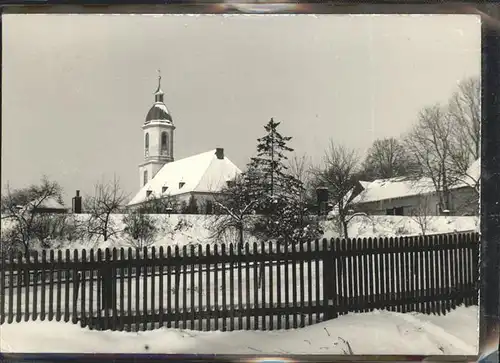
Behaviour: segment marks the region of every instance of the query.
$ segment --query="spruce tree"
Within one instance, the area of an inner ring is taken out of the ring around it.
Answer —
[[[279,123],[272,118],[265,126],[266,135],[258,139],[257,150],[257,155],[252,158],[247,171],[244,176],[246,183],[250,186],[248,190],[257,201],[257,212],[262,215],[259,221],[255,224],[254,233],[257,237],[264,239],[274,239],[280,242],[293,243],[306,239],[316,238],[318,233],[317,226],[308,226],[303,218],[305,206],[300,197],[303,190],[302,182],[288,172],[286,164],[287,153],[294,151],[287,143],[293,138],[281,135],[278,129]]]

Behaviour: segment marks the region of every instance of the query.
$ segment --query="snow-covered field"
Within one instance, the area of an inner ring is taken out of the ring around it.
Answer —
[[[477,355],[477,343],[478,311],[477,307],[460,307],[444,316],[439,316],[416,314],[403,314],[385,311],[345,315],[336,319],[303,328],[283,331],[271,331],[203,332],[162,328],[157,330],[137,333],[102,331],[89,330],[70,323],[54,322],[31,322],[12,324],[5,324],[0,327],[1,352],[40,352],[90,353],[94,352],[111,353],[150,353],[261,354],[414,354],[437,355]]]

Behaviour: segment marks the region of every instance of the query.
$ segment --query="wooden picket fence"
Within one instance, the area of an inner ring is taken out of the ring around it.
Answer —
[[[199,245],[179,248],[113,249],[82,251],[44,251],[25,259],[21,255],[9,257],[1,266],[0,323],[11,323],[30,320],[71,321],[91,328],[134,331],[154,329],[161,326],[202,330],[267,330],[295,328],[334,318],[342,314],[382,309],[400,312],[416,311],[426,313],[443,314],[460,304],[477,305],[479,240],[477,232],[419,237],[376,238],[318,240],[287,248],[271,243],[236,245]]]

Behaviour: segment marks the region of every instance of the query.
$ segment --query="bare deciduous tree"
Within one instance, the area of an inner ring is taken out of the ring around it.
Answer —
[[[476,76],[465,80],[459,83],[458,89],[452,96],[449,102],[448,109],[450,119],[454,126],[452,136],[449,140],[450,146],[450,161],[448,165],[450,176],[454,178],[456,183],[466,183],[471,186],[475,192],[474,200],[479,198],[479,170],[475,173],[470,173],[470,167],[473,162],[479,159],[480,155],[480,146],[481,142],[480,135],[481,113],[480,106],[480,81]]]
[[[449,139],[451,138],[453,129],[453,124],[444,109],[439,104],[426,108],[421,111],[419,115],[418,121],[406,139],[406,146],[415,158],[418,166],[414,171],[413,176],[419,178],[426,177],[432,180],[434,187],[438,194],[441,207],[442,210],[450,210],[450,187],[453,183],[453,179],[449,169],[449,164],[451,160]]]
[[[86,234],[91,239],[98,239],[102,237],[105,241],[120,232],[116,225],[115,221],[113,220],[112,215],[120,212],[126,197],[120,186],[119,182],[116,175],[110,183],[100,182],[95,185],[94,195],[86,198],[85,203],[85,211],[90,215],[87,223]]]
[[[336,145],[331,141],[329,147],[325,152],[322,165],[313,169],[314,176],[316,180],[315,184],[327,187],[329,191],[329,198],[336,209],[338,214],[338,218],[343,230],[344,237],[348,239],[348,224],[350,220],[352,201],[355,196],[354,188],[356,184],[356,178],[359,167],[359,159],[355,150],[340,145]]]
[[[299,155],[294,153],[292,157],[288,159],[287,163],[288,173],[293,176],[298,180],[304,185],[307,185],[311,177],[310,173],[311,165],[311,158],[305,154]]]
[[[247,220],[249,216],[253,215],[258,202],[258,200],[251,197],[249,190],[249,186],[242,177],[238,177],[229,184],[230,185],[220,191],[220,193],[214,194],[214,203],[219,213],[213,216],[213,221],[211,225],[213,239],[220,241],[227,237],[232,231],[236,230],[238,234],[238,244],[244,245],[244,236],[247,226]]]
[[[50,219],[38,212],[38,209],[43,206],[47,200],[53,199],[62,204],[62,189],[58,183],[54,181],[50,181],[47,177],[43,177],[39,185],[34,184],[26,188],[12,190],[7,186],[5,195],[2,195],[1,202],[1,207],[2,219],[7,219],[13,221],[8,230],[10,242],[15,246],[21,247],[25,257],[29,256],[31,243],[42,235],[39,233],[45,228]],[[7,232],[3,230],[2,234]]]
[[[422,236],[425,236],[434,217],[433,212],[431,205],[431,197],[427,194],[421,194],[416,197],[418,197],[418,201],[416,206],[412,212],[411,218],[418,224],[420,231]]]
[[[395,138],[387,138],[383,139],[375,140],[368,152],[362,168],[365,175],[371,180],[380,179],[386,179],[395,177],[406,176],[412,168],[413,164],[412,160],[409,154],[402,144]]]
[[[479,172],[471,173],[471,164],[479,158],[480,150],[480,82],[478,78],[473,77],[464,80],[459,83],[457,91],[452,95],[446,107],[439,105],[425,108],[420,114],[418,122],[407,139],[407,146],[418,162],[418,176],[424,176],[431,179],[439,196],[441,208],[445,210],[450,210],[450,189],[456,186],[466,184],[472,187],[476,194],[473,199],[479,197]]]
[[[124,232],[127,243],[133,247],[142,249],[151,245],[155,242],[160,230],[155,220],[150,215],[142,213],[139,209],[126,214],[123,218],[123,222],[125,226],[123,232]]]
[[[466,153],[473,160],[480,158],[480,145],[481,143],[480,136],[481,116],[480,79],[476,77],[472,77],[459,82],[458,89],[451,97],[448,108],[452,120],[456,126],[453,131],[453,137],[455,142],[459,143],[462,147],[466,149]],[[468,166],[471,160],[468,160]]]
[[[301,182],[303,188],[299,192],[299,203],[307,207],[315,204],[316,196],[313,184],[314,184],[313,178],[312,165],[312,161],[310,157],[305,154],[301,154],[301,155],[294,153],[292,157],[288,161],[287,165],[288,169],[288,173]],[[302,209],[300,218],[302,219],[305,217]]]

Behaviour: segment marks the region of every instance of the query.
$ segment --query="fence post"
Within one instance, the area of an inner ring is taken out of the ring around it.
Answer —
[[[323,311],[324,315],[323,320],[329,320],[337,317],[336,308],[336,283],[335,262],[334,241],[330,239],[330,244],[325,237],[322,242],[323,268]]]

